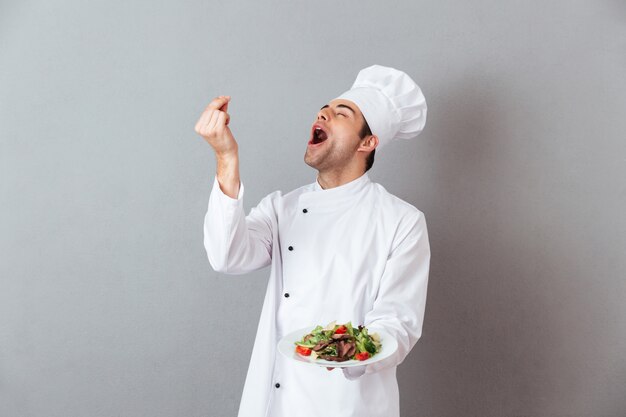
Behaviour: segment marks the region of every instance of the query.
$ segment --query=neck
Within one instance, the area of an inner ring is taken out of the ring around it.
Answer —
[[[337,187],[353,181],[358,178],[362,176],[365,172],[361,171],[355,172],[319,172],[318,175],[317,180],[320,185],[323,189],[328,189]]]

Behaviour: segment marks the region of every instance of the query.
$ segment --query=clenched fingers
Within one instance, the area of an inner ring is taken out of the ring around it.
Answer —
[[[211,109],[218,110],[227,111],[228,103],[230,100],[230,96],[219,96],[212,100],[207,107],[206,110]]]
[[[210,110],[210,111],[202,115],[200,119],[197,123],[195,127],[195,131],[199,134],[205,137],[209,135],[220,134],[223,132],[225,126],[228,125],[230,118],[228,114],[222,111],[216,110]]]
[[[207,125],[211,119],[214,113],[218,112],[222,112],[226,113],[226,120],[225,124],[228,125],[230,120],[230,117],[226,111],[228,107],[229,96],[221,96],[214,99],[205,109],[201,115],[195,127],[197,133],[202,127]]]
[[[214,138],[221,135],[223,131],[225,124],[224,122],[225,118],[225,113],[220,111],[212,110],[208,116],[208,120],[201,123],[197,132],[204,137],[209,138]]]

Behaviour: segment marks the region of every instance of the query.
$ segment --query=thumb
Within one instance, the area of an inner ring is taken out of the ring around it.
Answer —
[[[225,96],[227,100],[226,102],[219,110],[226,112],[228,111],[228,107],[230,100],[230,96]]]

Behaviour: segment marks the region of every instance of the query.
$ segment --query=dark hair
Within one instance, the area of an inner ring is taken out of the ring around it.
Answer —
[[[363,139],[372,134],[371,130],[366,120],[364,118],[364,122],[363,125],[359,134],[360,138]],[[365,172],[366,172],[372,167],[374,162],[376,148],[370,152],[370,153],[366,159],[366,163]]]

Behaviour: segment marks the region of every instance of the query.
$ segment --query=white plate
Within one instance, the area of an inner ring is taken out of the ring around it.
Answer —
[[[349,360],[342,362],[331,361],[320,359],[313,359],[300,355],[295,352],[296,347],[295,342],[301,340],[304,336],[312,331],[317,326],[310,326],[305,328],[292,332],[282,338],[278,344],[278,349],[281,354],[287,358],[293,360],[300,362],[318,366],[340,368],[366,365],[377,362],[390,356],[397,350],[397,341],[387,332],[377,329],[372,329],[371,332],[376,333],[380,336],[381,350],[371,358],[363,361],[353,360]]]

